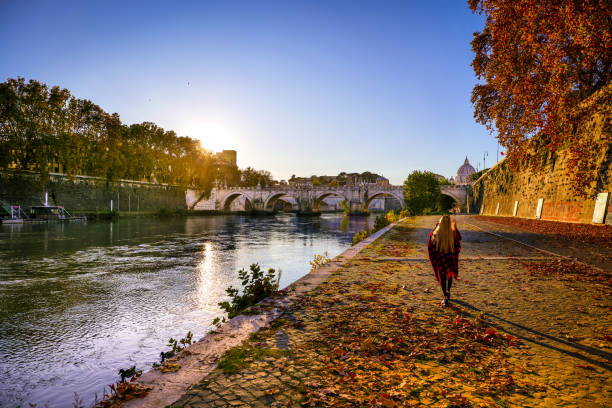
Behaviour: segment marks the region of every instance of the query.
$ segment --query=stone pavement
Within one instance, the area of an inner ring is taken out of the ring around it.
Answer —
[[[610,276],[601,270],[588,268],[565,259],[485,232],[495,232],[495,226],[472,217],[457,217],[463,237],[459,279],[453,287],[452,308],[440,307],[441,294],[427,259],[425,241],[437,217],[420,217],[404,221],[346,263],[314,290],[302,295],[269,326],[250,336],[248,340],[225,354],[218,367],[182,396],[172,407],[283,406],[328,406],[537,407],[612,407],[612,333]],[[539,240],[539,246],[546,247],[546,241]]]

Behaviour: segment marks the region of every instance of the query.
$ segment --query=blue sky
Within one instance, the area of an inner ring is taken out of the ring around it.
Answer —
[[[91,99],[108,112],[118,112],[125,123],[151,121],[177,133],[201,139],[204,147],[212,150],[237,149],[239,166],[270,170],[275,178],[371,170],[384,175],[399,185],[412,170],[429,170],[448,176],[453,175],[467,154],[474,168],[488,150],[488,166],[496,160],[497,140],[475,121],[469,95],[476,80],[471,67],[472,53],[469,45],[474,31],[482,30],[484,19],[470,12],[465,1],[246,1],[150,2],[18,1],[0,0],[0,80],[20,76],[67,88],[77,97]]]

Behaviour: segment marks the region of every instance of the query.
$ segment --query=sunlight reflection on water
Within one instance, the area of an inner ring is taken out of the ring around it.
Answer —
[[[198,340],[210,329],[212,319],[222,314],[217,302],[227,299],[225,290],[229,285],[238,286],[237,270],[257,262],[264,268],[282,269],[281,288],[307,273],[314,254],[326,251],[333,257],[349,247],[355,231],[365,228],[365,219],[352,219],[341,229],[342,215],[326,215],[313,218],[282,215],[251,218],[241,216],[197,217],[170,219],[129,219],[98,223],[0,226],[0,380],[0,406],[25,405],[29,402],[52,407],[71,406],[75,390],[87,404],[109,384],[117,380],[117,370],[134,365],[146,369],[157,360],[169,337],[180,338],[190,330]]]

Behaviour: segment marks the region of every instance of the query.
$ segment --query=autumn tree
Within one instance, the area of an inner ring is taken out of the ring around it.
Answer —
[[[0,85],[0,168],[12,168],[37,172],[43,182],[48,173],[59,167],[68,175],[83,175],[96,176],[111,181],[122,179],[143,180],[190,186],[209,191],[217,179],[237,184],[241,178],[237,166],[226,166],[219,168],[211,153],[203,148],[199,141],[162,128],[151,122],[145,122],[128,126],[122,123],[118,114],[109,114],[89,100],[74,98],[67,89],[48,86],[35,80],[9,79]],[[257,181],[267,184],[271,179],[270,173],[261,171],[257,175]]]
[[[474,34],[472,48],[475,53],[472,65],[476,75],[482,82],[473,88],[474,117],[491,131],[496,130],[500,144],[507,148],[510,164],[514,166],[522,162],[538,165],[536,158],[563,149],[567,150],[569,159],[568,168],[576,186],[590,183],[585,177],[597,177],[592,174],[593,157],[601,147],[594,143],[587,126],[594,116],[605,118],[609,130],[611,91],[609,82],[612,66],[612,2],[600,0],[468,0],[471,11],[486,15],[486,23],[483,30]]]

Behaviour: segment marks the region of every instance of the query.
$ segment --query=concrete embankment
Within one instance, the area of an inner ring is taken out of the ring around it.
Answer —
[[[563,246],[548,246],[545,237],[529,245],[505,237],[491,225],[470,217],[457,217],[463,237],[459,281],[453,285],[451,308],[440,307],[441,294],[428,262],[425,245],[428,233],[438,217],[423,217],[403,221],[348,250],[329,265],[301,279],[277,297],[264,302],[262,315],[236,317],[219,331],[189,348],[189,355],[177,362],[181,367],[176,373],[149,372],[138,381],[154,388],[146,398],[128,402],[126,406],[164,406],[171,403],[173,407],[262,406],[608,406],[611,399],[612,319],[609,313],[612,303],[610,274],[585,262],[576,263],[559,251]]]
[[[178,187],[152,183],[131,181],[123,181],[112,183],[96,178],[83,176],[76,176],[72,178],[57,174],[51,174],[48,180],[41,182],[37,175],[28,173],[8,172],[1,172],[0,177],[0,199],[11,205],[18,205],[25,209],[43,204],[46,198],[49,205],[59,205],[63,206],[72,213],[82,215],[102,215],[110,213],[112,200],[112,210],[117,211],[121,214],[144,215],[155,213],[164,208],[171,210],[186,210],[185,195],[184,189]]]

